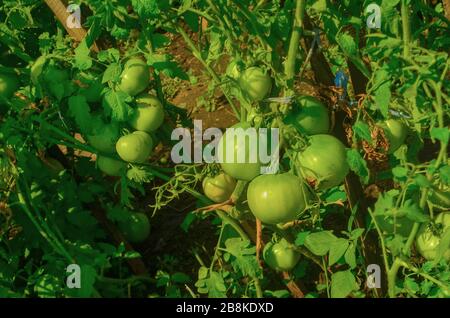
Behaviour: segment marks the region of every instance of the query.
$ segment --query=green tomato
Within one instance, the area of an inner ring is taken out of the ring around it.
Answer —
[[[298,131],[304,134],[309,135],[324,134],[328,133],[330,126],[330,120],[327,107],[324,106],[320,101],[315,98],[311,96],[302,96],[297,99],[298,104],[299,108],[292,111],[285,119],[285,123],[293,125]]]
[[[300,254],[283,238],[279,242],[275,243],[269,242],[265,247],[263,251],[263,256],[264,260],[268,265],[271,269],[278,271],[291,271],[295,267],[298,262],[300,258]]]
[[[387,139],[389,143],[389,147],[388,152],[390,154],[394,153],[404,142],[407,136],[408,132],[408,127],[402,122],[394,119],[390,119],[381,123],[380,126],[384,131]]]
[[[305,209],[308,202],[308,194],[300,178],[292,174],[286,173],[282,174],[267,174],[256,177],[249,185],[247,191],[247,197],[249,208],[256,218],[267,224],[272,224],[285,223],[291,221],[296,220]]]
[[[308,181],[314,182],[316,190],[325,190],[341,184],[344,180],[349,171],[349,167],[346,160],[346,150],[344,145],[336,138],[330,135],[321,134],[319,135],[314,135],[310,137],[310,145],[302,152],[298,156],[298,163]]]
[[[241,70],[240,65],[241,64],[234,60],[228,64],[226,71],[226,74],[232,78],[236,80],[238,80],[241,74]]]
[[[227,130],[220,140],[217,147],[218,157],[220,159],[222,168],[227,174],[236,179],[241,180],[250,181],[261,173],[261,164],[259,161],[259,150],[258,145],[254,145],[255,150],[250,144],[250,139],[247,135],[245,138],[238,138],[237,135],[239,130],[235,131],[236,135],[235,135],[232,143],[227,143],[227,136],[231,136],[231,130]],[[247,123],[238,123],[230,128],[242,128],[245,133],[251,126]],[[241,156],[244,162],[239,162]],[[227,160],[229,156],[231,160]],[[253,155],[256,158],[252,158]]]
[[[439,233],[434,233],[432,226],[429,226],[432,224],[422,224],[417,234],[416,241],[416,246],[419,253],[427,260],[432,261],[436,259],[438,255],[439,246],[442,240],[443,235],[446,231],[450,230],[450,212],[443,212],[438,215],[435,219],[434,224],[442,228],[438,229]],[[444,253],[443,257],[446,261],[450,261],[450,245],[448,245]]]
[[[19,87],[19,81],[17,76],[13,74],[5,73],[0,73],[0,100],[4,99],[5,100],[6,100],[12,97]]]
[[[132,243],[140,243],[146,240],[150,233],[150,223],[148,217],[143,213],[130,213],[130,216],[124,221],[119,223],[119,228],[123,233],[126,239]]]
[[[69,79],[69,72],[66,70],[61,69],[54,65],[49,65],[48,67],[44,69],[43,76],[44,81],[51,84],[54,83],[58,84],[63,83]]]
[[[247,95],[253,101],[260,101],[264,99],[270,92],[272,87],[272,80],[268,74],[264,72],[261,68],[257,67],[250,67],[244,71],[239,79],[239,84],[241,88]]]
[[[131,126],[135,129],[140,131],[144,131],[150,133],[156,131],[162,124],[164,120],[164,111],[163,107],[161,103],[156,97],[149,94],[143,94],[136,98],[137,107],[134,111],[129,122]]]
[[[107,157],[99,156],[97,158],[97,165],[100,170],[106,174],[112,176],[121,176],[122,171],[124,171],[127,165],[124,162]]]
[[[153,142],[151,136],[146,133],[141,131],[136,132],[123,136],[117,141],[116,146],[116,150],[119,156],[125,161],[133,163],[142,163],[146,161],[150,155],[153,147]]]
[[[206,196],[213,201],[217,203],[223,202],[229,199],[235,188],[236,184],[236,180],[224,173],[222,173],[214,177],[205,177],[202,183],[203,191]]]
[[[125,63],[124,69],[121,75],[121,80],[119,85],[119,89],[123,92],[127,93],[131,96],[134,96],[144,91],[148,87],[150,80],[149,66],[145,62],[140,59],[136,58],[132,58]]]
[[[119,126],[117,123],[105,124],[101,121],[97,120],[98,124],[94,129],[91,134],[86,136],[88,143],[101,152],[111,154],[115,152],[116,143],[120,136]]]

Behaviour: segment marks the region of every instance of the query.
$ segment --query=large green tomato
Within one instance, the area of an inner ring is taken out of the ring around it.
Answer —
[[[0,100],[5,99],[5,100],[11,98],[15,92],[16,92],[19,87],[19,82],[17,76],[13,74],[5,73],[0,73]]]
[[[218,156],[222,168],[227,174],[236,179],[241,180],[250,181],[261,173],[261,164],[259,160],[259,149],[258,144],[250,146],[250,139],[247,135],[245,138],[238,138],[237,136],[239,131],[243,131],[245,133],[250,126],[250,124],[244,123],[238,123],[230,128],[242,128],[242,130],[236,130],[232,143],[227,143],[227,136],[231,136],[231,130],[227,130],[220,140],[217,148]],[[240,155],[244,160],[240,162]],[[226,159],[230,156],[230,160]]]
[[[434,223],[440,227],[439,233],[433,233],[433,231],[429,224],[422,224],[417,235],[416,242],[416,246],[419,253],[426,259],[431,261],[435,260],[438,256],[438,251],[442,236],[444,232],[450,230],[450,212],[444,212],[439,214],[436,218]],[[443,257],[446,261],[450,261],[450,245],[446,247]]]
[[[249,208],[256,218],[267,224],[272,224],[285,223],[291,221],[296,220],[305,209],[308,202],[308,193],[300,178],[292,174],[285,173],[283,174],[269,174],[261,175],[252,180],[248,187],[247,193],[247,197]]]
[[[271,268],[277,271],[291,271],[295,267],[298,262],[300,258],[300,254],[283,238],[279,242],[275,243],[269,242],[265,247],[263,251],[263,257],[265,261],[269,266]]]
[[[346,150],[344,145],[336,138],[330,135],[321,134],[319,135],[314,135],[310,137],[310,145],[302,152],[298,155],[298,163],[308,181],[312,181],[315,185],[316,189],[321,190],[328,189],[341,184],[344,180],[349,171],[349,167],[346,160]]]
[[[116,150],[119,156],[125,161],[133,163],[142,163],[146,161],[150,155],[153,147],[153,141],[150,135],[146,133],[141,131],[137,131],[127,135],[123,136],[117,141],[116,146]]]
[[[395,152],[404,142],[408,133],[408,128],[405,124],[398,120],[393,119],[389,119],[381,123],[380,126],[384,130],[386,138],[388,139],[389,145],[388,153],[391,154]]]
[[[119,223],[119,227],[122,232],[127,240],[133,243],[140,243],[146,240],[150,233],[150,225],[148,217],[143,213],[131,213],[127,220]]]
[[[244,71],[239,79],[239,84],[241,88],[247,95],[253,101],[260,101],[264,99],[270,92],[272,87],[272,80],[268,74],[264,72],[261,68],[257,67],[250,67]]]
[[[300,132],[308,135],[325,134],[329,132],[330,126],[330,120],[328,110],[320,101],[315,98],[311,96],[301,96],[297,100],[300,109],[295,109],[286,117],[285,121],[287,124],[291,124]]]
[[[122,171],[124,171],[126,167],[126,163],[107,157],[102,156],[98,156],[97,159],[97,165],[100,170],[106,174],[112,176],[121,176]]]
[[[229,199],[235,188],[236,184],[236,180],[224,173],[222,173],[214,177],[205,177],[202,183],[203,191],[206,196],[213,201],[218,203],[223,202]]]
[[[149,68],[145,62],[140,59],[136,58],[132,58],[125,63],[124,69],[121,75],[121,80],[119,85],[119,89],[124,92],[130,95],[130,96],[134,96],[144,91],[148,86],[150,81],[150,77]]]
[[[95,127],[91,134],[86,136],[88,143],[101,152],[111,154],[115,152],[116,143],[120,136],[119,127],[117,123],[113,123],[105,125],[104,123],[99,121],[99,125]]]
[[[134,111],[129,122],[131,126],[135,129],[140,131],[144,131],[150,133],[156,131],[162,124],[164,120],[164,111],[163,107],[161,103],[156,97],[149,94],[143,94],[136,98],[137,107]]]

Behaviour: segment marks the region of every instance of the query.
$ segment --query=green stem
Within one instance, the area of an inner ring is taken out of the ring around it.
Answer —
[[[303,26],[304,14],[306,2],[305,0],[296,0],[296,5],[294,19],[287,57],[285,64],[285,71],[286,79],[288,83],[289,89],[293,90],[293,80],[295,76],[295,69],[297,53],[298,53],[300,39],[302,34]]]
[[[401,265],[401,260],[398,258],[396,258],[391,268],[389,269],[388,274],[388,294],[390,298],[395,298],[395,283],[398,271],[400,269]]]
[[[402,0],[401,7],[402,24],[403,32],[404,57],[408,57],[410,53],[411,32],[410,25],[410,19],[409,8],[408,3],[407,5],[408,0]]]

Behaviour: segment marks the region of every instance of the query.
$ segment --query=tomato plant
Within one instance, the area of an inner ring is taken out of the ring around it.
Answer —
[[[119,87],[120,90],[132,96],[134,96],[142,92],[146,89],[148,85],[150,80],[150,76],[149,69],[146,63],[140,59],[136,58],[132,58],[125,63],[123,73],[122,71]]]
[[[389,146],[388,153],[394,153],[404,142],[406,138],[408,131],[407,126],[400,121],[394,119],[390,119],[385,121],[379,125],[383,128],[389,142]]]
[[[236,184],[236,180],[226,174],[222,173],[218,175],[213,177],[205,177],[202,183],[203,191],[206,196],[213,201],[218,203],[223,202],[229,199],[235,188]]]
[[[140,243],[146,240],[150,233],[150,223],[148,217],[143,213],[123,211],[130,214],[125,217],[125,220],[120,223],[119,226],[122,229],[123,233],[130,242],[136,243]]]
[[[134,112],[130,120],[130,125],[135,129],[140,131],[144,131],[149,133],[156,131],[160,127],[164,120],[164,111],[163,107],[161,103],[155,96],[146,94],[136,97],[137,106],[134,110]]]
[[[218,157],[221,158],[221,167],[228,175],[236,179],[249,181],[260,174],[261,166],[258,156],[255,155],[255,149],[251,149],[252,146],[257,149],[258,145],[251,144],[251,138],[245,134],[251,126],[247,123],[243,124],[239,123],[231,127],[236,129],[234,135],[232,134],[233,130],[228,130],[221,138],[218,145]],[[228,142],[231,138],[232,142]]]
[[[291,271],[295,267],[298,262],[300,258],[300,254],[295,250],[291,244],[284,239],[279,240],[281,241],[275,243],[269,242],[265,247],[263,253],[264,259],[267,264],[273,269],[279,271]]]
[[[63,1],[2,0],[0,10],[0,297],[83,297],[255,298],[270,297],[315,298],[433,298],[450,296],[448,219],[450,176],[448,149],[450,44],[448,40],[450,8],[447,1],[331,1],[197,0],[193,1],[93,0],[76,1],[65,11]],[[70,288],[65,281],[71,265],[80,266],[82,288]],[[370,288],[369,264],[380,265],[381,288]],[[271,165],[264,160],[263,138],[270,137]],[[81,24],[71,28],[77,13],[74,4],[80,7]],[[371,9],[380,8],[382,21],[373,20]],[[205,160],[208,149],[224,161]],[[227,128],[240,128],[244,136],[235,135]],[[184,148],[174,157],[177,145]],[[180,140],[173,139],[182,130]]]
[[[320,134],[318,135],[311,136],[310,141],[310,145],[298,155],[298,165],[303,172],[307,180],[313,183],[316,188],[320,190],[324,190],[341,184],[349,171],[349,167],[346,158],[346,151],[344,145],[339,140],[332,136]]]
[[[97,165],[100,170],[106,174],[112,176],[120,176],[126,167],[126,165],[124,162],[110,158],[101,156],[98,156],[97,161]]]
[[[86,136],[88,143],[101,152],[108,153],[114,153],[115,151],[116,143],[120,136],[119,131],[119,127],[117,123],[107,124],[102,123],[104,122],[99,121],[95,127],[93,127],[92,132]]]
[[[303,96],[298,98],[296,107],[285,119],[286,124],[291,124],[302,133],[309,135],[324,134],[328,133],[330,126],[330,121],[328,113],[328,109],[319,101],[315,98],[310,96]]]
[[[120,137],[116,144],[116,149],[119,156],[125,161],[133,163],[141,163],[147,160],[151,153],[153,146],[153,142],[151,136],[144,132],[140,131],[137,131],[130,134]]]
[[[249,185],[247,192],[247,198],[250,209],[256,218],[267,224],[274,224],[283,223],[295,220],[304,210],[308,202],[308,195],[301,179],[295,175],[289,174],[281,174],[277,175],[262,175],[255,178]]]
[[[430,260],[436,260],[440,254],[440,250],[442,247],[442,256],[446,261],[450,261],[450,254],[449,233],[448,229],[450,229],[450,213],[444,212],[438,215],[432,224],[423,224],[420,229],[417,235],[416,242],[416,246],[418,251],[425,259]],[[444,240],[443,238],[445,234],[446,238]],[[442,244],[446,244],[443,247]]]
[[[239,78],[239,84],[241,88],[250,99],[254,101],[260,101],[264,99],[270,92],[272,85],[272,80],[268,74],[258,67],[250,67],[243,71]]]

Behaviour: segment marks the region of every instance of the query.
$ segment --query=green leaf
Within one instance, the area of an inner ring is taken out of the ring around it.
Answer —
[[[336,36],[336,40],[339,45],[344,53],[344,54],[349,56],[350,57],[354,57],[358,56],[358,48],[353,36],[352,36],[347,33],[340,33]]]
[[[116,63],[111,63],[107,68],[104,73],[102,78],[102,82],[103,84],[108,82],[110,81],[115,83],[120,81],[120,77],[122,70],[120,64]]]
[[[308,231],[303,231],[305,232],[301,232],[297,233],[297,236],[295,241],[295,245],[299,246],[303,246],[305,243],[306,237],[311,233]]]
[[[252,245],[250,241],[245,241],[241,238],[230,238],[225,241],[225,245],[227,252],[233,256],[230,259],[231,264],[235,270],[240,270],[244,276],[249,276],[253,277],[260,276],[261,272],[260,268],[258,264],[255,256],[256,252],[256,248]]]
[[[422,210],[417,203],[410,199],[407,199],[404,203],[398,210],[398,214],[400,215],[404,215],[408,218],[415,222],[417,222],[421,223],[429,221],[429,218]]]
[[[345,253],[349,245],[349,243],[346,239],[340,238],[339,238],[335,240],[335,241],[331,243],[329,253],[329,264],[327,265],[331,266],[337,262]]]
[[[60,280],[56,277],[52,275],[46,274],[38,278],[38,279],[34,287],[34,292],[41,298],[56,298],[60,292],[61,291]]]
[[[183,231],[187,233],[191,225],[197,218],[196,214],[192,212],[189,212],[185,217],[183,221],[180,225]]]
[[[356,149],[351,149],[347,150],[347,161],[351,170],[355,172],[362,180],[365,185],[369,182],[369,169],[368,169],[366,161],[364,160]]]
[[[314,254],[319,256],[323,256],[327,254],[330,248],[331,244],[337,240],[337,236],[333,235],[331,231],[324,231],[320,232],[312,233],[306,237],[304,245]]]
[[[92,127],[92,117],[90,113],[90,108],[87,102],[85,97],[81,95],[77,95],[75,96],[71,96],[68,101],[69,111],[69,115],[74,118],[76,123],[80,129],[83,134],[90,134]]]
[[[439,170],[439,174],[442,181],[445,185],[450,185],[450,166],[448,165],[444,165],[446,166],[442,166]]]
[[[356,267],[356,244],[352,243],[351,242],[348,248],[345,253],[344,258],[346,263],[353,269]]]
[[[439,140],[445,144],[448,144],[449,140],[449,134],[450,136],[449,129],[450,128],[432,128],[431,131],[431,137]]]
[[[397,166],[392,169],[392,173],[396,178],[401,180],[402,179],[406,178],[408,174],[408,169],[404,167],[400,166]]]
[[[146,18],[156,17],[160,14],[160,10],[158,6],[158,0],[133,0],[131,1],[134,11],[143,19],[148,19]]]
[[[213,271],[209,271],[209,269],[205,267],[201,267],[199,270],[199,279],[195,285],[197,288],[199,293],[204,294],[208,294],[208,297],[213,298],[226,298],[226,288],[225,283],[221,274],[221,273]]]
[[[380,109],[382,115],[386,118],[388,118],[388,114],[389,106],[391,98],[391,83],[389,75],[387,71],[383,69],[379,69],[375,74],[374,87],[377,87],[374,91],[374,99],[375,103]]]
[[[173,274],[171,278],[173,282],[180,284],[184,284],[190,282],[191,280],[191,279],[188,275],[181,272],[177,272]]]
[[[421,174],[414,176],[414,180],[417,185],[422,188],[428,188],[432,186],[431,182],[423,175],[419,175]]]
[[[75,54],[74,59],[75,61],[74,66],[79,69],[82,70],[87,70],[91,68],[93,63],[91,58],[90,55],[90,50],[86,43],[86,40],[83,40],[78,46],[75,50]]]
[[[120,91],[109,90],[105,93],[102,104],[104,109],[107,114],[110,114],[112,119],[121,122],[126,121],[132,112],[132,108],[126,103],[131,100],[129,96],[125,93]]]
[[[347,297],[350,293],[356,289],[356,281],[354,276],[350,270],[345,270],[347,271],[342,271],[334,273],[331,277],[331,298],[343,298]]]
[[[369,142],[372,142],[372,139],[370,130],[369,126],[365,123],[359,120],[353,125],[353,130],[356,136],[360,137],[363,140],[365,140]]]

